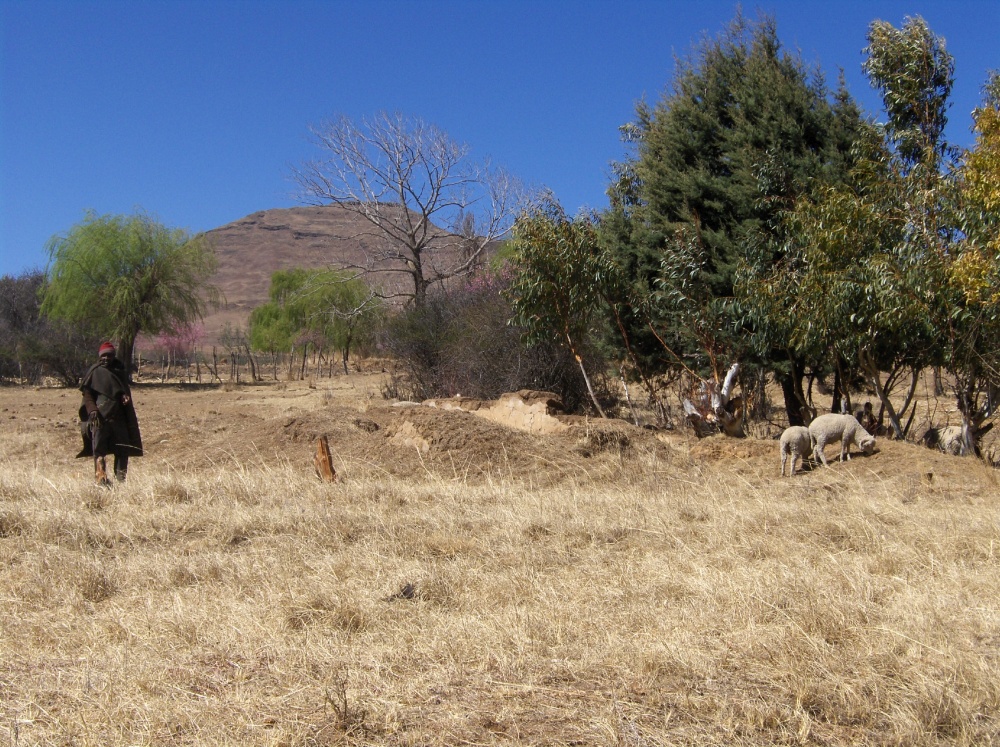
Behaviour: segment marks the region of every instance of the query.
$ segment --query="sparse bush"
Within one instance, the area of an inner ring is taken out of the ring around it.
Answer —
[[[53,376],[66,385],[75,385],[78,378],[94,360],[100,341],[99,336],[79,325],[62,323],[54,324],[39,316],[40,292],[45,282],[45,274],[41,271],[30,271],[17,277],[6,276],[0,277],[0,380],[28,384],[39,384],[45,376]]]
[[[459,287],[430,298],[423,307],[409,309],[389,320],[383,333],[382,346],[400,367],[391,375],[383,393],[392,398],[421,400],[426,398],[459,395],[482,399],[494,399],[503,393],[527,389],[551,391],[561,398],[568,411],[576,411],[587,407],[589,400],[582,376],[571,354],[551,341],[528,346],[523,340],[523,329],[509,323],[512,308],[501,292],[509,280],[503,271],[484,271],[468,279]],[[605,402],[614,399],[608,387],[599,381],[600,396]],[[589,356],[593,361],[597,353],[590,351]]]

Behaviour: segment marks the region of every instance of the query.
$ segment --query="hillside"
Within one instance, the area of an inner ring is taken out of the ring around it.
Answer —
[[[419,405],[382,400],[383,374],[354,373],[326,380],[249,386],[140,384],[133,389],[147,453],[131,464],[127,481],[108,491],[95,487],[91,461],[77,458],[76,389],[0,387],[0,553],[5,573],[0,621],[0,734],[6,744],[382,746],[514,745],[928,747],[995,745],[1000,737],[1000,531],[996,470],[908,443],[880,439],[875,452],[782,478],[774,438],[705,438],[583,418],[496,419],[500,404],[450,400]],[[311,465],[318,435],[328,435],[339,482],[320,482]]]
[[[402,263],[390,256],[394,253],[362,217],[343,207],[331,205],[262,210],[205,233],[215,247],[219,265],[212,282],[220,289],[224,302],[222,307],[209,313],[205,320],[205,344],[214,344],[226,324],[245,326],[250,310],[267,301],[270,278],[275,271],[293,268],[357,267],[383,270],[368,277],[389,293],[408,290],[410,280],[404,273],[383,271],[402,267]],[[442,245],[436,256],[440,259],[452,254],[444,243],[447,233],[441,229]]]

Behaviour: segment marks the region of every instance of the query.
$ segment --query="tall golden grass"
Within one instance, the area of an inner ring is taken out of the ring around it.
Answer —
[[[0,430],[0,631],[0,737],[10,745],[626,745],[1000,745],[1000,519],[996,473],[969,459],[959,484],[879,478],[860,460],[779,481],[777,457],[757,474],[738,465],[668,464],[637,453],[614,476],[581,474],[554,487],[535,488],[530,475],[498,474],[489,479],[391,476],[368,464],[339,464],[344,480],[329,485],[281,460],[236,461],[208,470],[150,458],[135,463],[127,482],[109,491],[92,486],[84,463],[46,459],[53,442],[18,423]]]

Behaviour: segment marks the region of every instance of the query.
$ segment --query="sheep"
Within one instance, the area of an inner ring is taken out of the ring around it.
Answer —
[[[947,454],[958,456],[964,456],[969,452],[966,445],[962,427],[963,426],[949,426],[929,429],[923,438],[924,444],[932,448],[936,448]]]
[[[852,415],[845,414],[828,413],[819,416],[812,421],[808,428],[813,439],[814,453],[818,455],[824,466],[829,466],[823,450],[828,443],[841,442],[841,450],[840,461],[850,460],[850,444],[854,444],[866,454],[871,453],[875,445],[875,437],[870,435]]]
[[[785,429],[781,435],[780,440],[781,476],[785,475],[785,466],[787,458],[791,456],[790,476],[794,476],[795,472],[796,461],[801,457],[804,463],[813,452],[813,438],[808,428],[803,426],[792,426]]]

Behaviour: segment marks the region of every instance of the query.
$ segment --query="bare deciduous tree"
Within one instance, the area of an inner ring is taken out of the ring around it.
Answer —
[[[468,146],[456,142],[436,126],[398,114],[383,113],[357,123],[344,116],[311,129],[316,144],[325,154],[293,170],[292,176],[301,189],[300,199],[311,205],[335,204],[362,217],[367,228],[357,235],[348,237],[362,250],[364,261],[336,258],[342,267],[363,272],[405,276],[403,282],[386,282],[382,291],[385,297],[404,297],[421,307],[431,286],[468,273],[483,261],[487,246],[507,235],[520,204],[522,191],[519,184],[503,169],[471,161]]]

